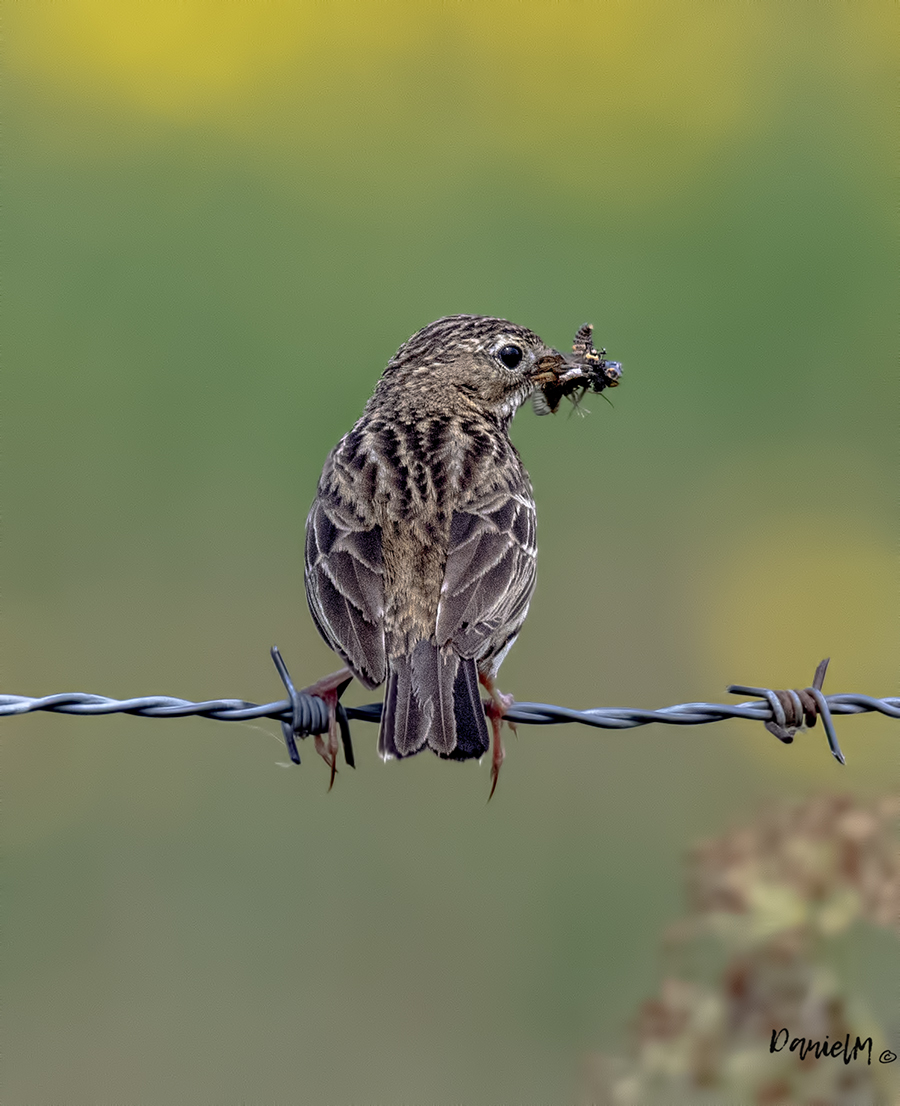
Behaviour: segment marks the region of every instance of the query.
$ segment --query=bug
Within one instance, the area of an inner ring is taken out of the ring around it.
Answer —
[[[593,324],[584,324],[577,330],[573,343],[573,355],[571,359],[555,356],[545,357],[539,367],[541,371],[535,378],[538,386],[533,394],[533,405],[537,415],[556,413],[563,398],[568,396],[576,406],[587,391],[600,394],[607,388],[618,386],[623,369],[619,362],[606,360],[606,349],[596,350],[593,344]]]

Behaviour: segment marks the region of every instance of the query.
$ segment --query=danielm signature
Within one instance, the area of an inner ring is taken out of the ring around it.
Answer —
[[[792,1037],[787,1027],[772,1031],[769,1053],[781,1052],[787,1046],[790,1052],[797,1052],[802,1061],[811,1053],[818,1059],[823,1057],[842,1058],[845,1065],[849,1065],[851,1061],[858,1060],[861,1053],[866,1055],[866,1064],[871,1066],[873,1043],[871,1036],[862,1041],[857,1035],[851,1048],[849,1033],[843,1041],[837,1040],[829,1044],[827,1035],[822,1041],[804,1037]],[[877,1060],[884,1064],[894,1062],[898,1055],[890,1050],[883,1050]]]

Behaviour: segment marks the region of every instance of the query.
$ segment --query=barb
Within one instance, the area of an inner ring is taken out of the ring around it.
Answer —
[[[839,694],[824,696],[820,690],[825,668],[820,664],[821,675],[806,692],[779,692],[742,685],[731,685],[728,691],[759,696],[762,700],[731,705],[703,702],[684,703],[653,710],[634,708],[597,708],[580,710],[536,702],[518,702],[505,714],[507,719],[518,724],[539,726],[574,723],[605,729],[629,729],[653,723],[673,725],[703,725],[738,717],[762,722],[785,743],[789,743],[805,721],[812,726],[818,713],[822,716],[833,755],[843,764],[830,716],[875,712],[900,720],[900,698],[878,698],[862,694]],[[197,702],[166,696],[149,696],[120,700],[93,694],[74,692],[38,697],[0,694],[0,717],[11,717],[39,711],[88,716],[123,713],[152,718],[198,716],[223,721],[244,721],[268,717],[284,723],[285,736],[304,737],[329,731],[328,705],[320,698],[294,690],[291,698],[260,705],[241,699],[220,699]],[[377,723],[381,716],[381,702],[358,707],[341,707],[347,719]],[[808,704],[815,703],[815,711],[807,715]]]
[[[832,721],[828,703],[821,691],[830,658],[824,658],[817,667],[812,685],[806,689],[777,691],[740,685],[730,685],[728,691],[732,693],[752,694],[764,697],[769,704],[772,712],[772,720],[765,723],[766,729],[786,744],[792,743],[796,732],[804,728],[803,723],[810,728],[816,726],[817,714],[821,714],[830,750],[839,763],[845,764],[845,759],[839,745]]]

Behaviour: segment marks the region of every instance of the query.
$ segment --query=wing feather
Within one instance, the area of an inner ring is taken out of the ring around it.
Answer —
[[[451,521],[448,551],[435,639],[440,647],[451,642],[461,657],[485,658],[494,655],[517,633],[525,617],[536,578],[536,534],[534,505],[529,495],[504,489],[466,511],[455,512]]]
[[[367,525],[342,498],[328,477],[327,467],[307,521],[306,531],[305,584],[310,609],[318,629],[326,641],[346,662],[365,686],[374,688],[383,682],[387,674],[383,621],[384,611],[384,591],[381,529],[376,525]]]

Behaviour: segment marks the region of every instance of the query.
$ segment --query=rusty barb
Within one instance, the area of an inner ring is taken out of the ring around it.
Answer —
[[[845,759],[839,745],[828,704],[821,690],[830,658],[825,658],[818,665],[811,685],[805,689],[773,691],[769,689],[740,685],[731,685],[726,689],[733,694],[748,694],[765,698],[772,712],[772,720],[764,722],[765,728],[785,744],[792,743],[797,732],[814,727],[818,716],[821,715],[831,753],[840,764],[845,764]]]

